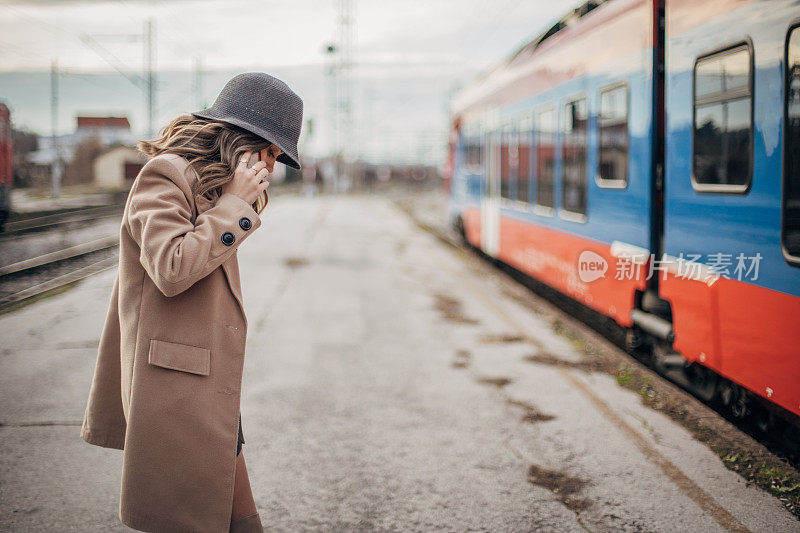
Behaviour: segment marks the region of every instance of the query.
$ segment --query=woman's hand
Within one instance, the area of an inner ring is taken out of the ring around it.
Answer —
[[[231,181],[222,186],[222,194],[229,192],[238,196],[248,203],[253,204],[258,197],[270,184],[265,178],[270,174],[267,164],[263,161],[258,161],[251,167],[247,166],[250,159],[254,152],[248,151],[241,155],[235,170],[234,175]]]

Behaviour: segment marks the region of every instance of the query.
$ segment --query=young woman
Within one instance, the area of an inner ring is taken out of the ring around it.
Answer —
[[[251,492],[242,449],[240,398],[247,326],[238,271],[237,247],[262,224],[259,215],[267,203],[268,179],[277,161],[300,169],[297,144],[302,122],[303,101],[284,83],[264,73],[250,72],[232,77],[210,108],[174,119],[155,140],[139,141],[139,149],[151,157],[134,180],[124,209],[119,246],[120,262],[99,346],[97,362],[80,436],[91,444],[124,450],[119,518],[127,526],[144,531],[262,532],[262,526]]]

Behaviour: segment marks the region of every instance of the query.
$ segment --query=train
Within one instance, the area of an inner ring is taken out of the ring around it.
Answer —
[[[624,331],[626,347],[705,401],[721,402],[734,417],[757,417],[759,427],[769,428],[778,416],[796,426],[800,415],[800,3],[787,0],[593,0],[579,6],[457,92],[450,110],[450,147],[447,160],[448,221],[470,245],[608,318]]]
[[[0,101],[0,232],[4,231],[5,225],[10,216],[11,210],[11,192],[13,185],[13,150],[10,114],[9,107]]]

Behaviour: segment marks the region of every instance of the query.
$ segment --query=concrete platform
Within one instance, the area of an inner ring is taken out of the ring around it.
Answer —
[[[525,361],[525,356],[543,350],[569,361],[581,355],[543,319],[506,294],[503,280],[418,228],[385,198],[323,197],[272,197],[261,227],[239,250],[239,261],[249,326],[242,404],[245,455],[262,521],[269,531],[771,531],[798,531],[798,521],[774,498],[725,468],[720,459],[671,419],[642,405],[636,394],[619,387],[610,375]],[[79,439],[80,423],[89,389],[99,335],[115,273],[113,269],[86,280],[72,290],[0,318],[0,529],[11,531],[123,531],[116,517],[122,453],[90,446]]]

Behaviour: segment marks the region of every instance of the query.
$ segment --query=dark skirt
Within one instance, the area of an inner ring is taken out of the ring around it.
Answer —
[[[243,436],[241,420],[241,414],[239,414],[239,429],[237,445],[237,450],[236,454],[237,456],[241,453],[242,444],[245,442]]]

